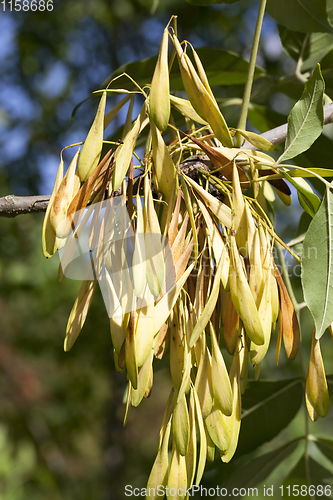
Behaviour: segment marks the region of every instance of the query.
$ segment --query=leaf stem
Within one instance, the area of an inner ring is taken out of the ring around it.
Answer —
[[[309,33],[307,33],[304,38],[302,46],[298,60],[295,72],[295,74],[299,81],[301,81],[303,84],[307,82],[310,75],[310,71],[304,74],[302,74],[301,69],[304,59],[303,59],[306,47],[309,41]]]
[[[263,19],[265,11],[266,4],[266,0],[260,0],[260,4],[258,14],[254,35],[251,53],[248,70],[247,79],[245,85],[241,111],[237,128],[239,129],[246,130],[246,124],[249,105],[252,87],[256,61],[261,31]],[[240,147],[241,141],[241,135],[237,132],[236,137],[238,147]]]

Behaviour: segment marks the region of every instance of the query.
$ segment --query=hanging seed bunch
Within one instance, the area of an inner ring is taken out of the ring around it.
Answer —
[[[91,263],[69,317],[65,340],[65,351],[71,348],[84,324],[96,286],[103,275],[103,285],[113,306],[109,318],[116,370],[126,371],[128,382],[126,412],[149,395],[153,385],[153,367],[156,358],[168,357],[173,386],[166,407],[161,427],[157,455],[148,480],[148,498],[157,498],[157,485],[179,488],[189,488],[200,483],[207,460],[213,461],[216,449],[223,462],[229,462],[236,451],[241,422],[242,395],[246,389],[249,366],[254,364],[256,379],[273,334],[277,329],[276,363],[283,338],[287,359],[296,358],[300,342],[298,321],[288,292],[273,258],[273,246],[278,238],[266,214],[267,199],[271,200],[273,189],[267,181],[260,181],[260,176],[274,172],[274,160],[262,150],[271,151],[274,147],[260,136],[246,131],[237,131],[262,151],[252,151],[234,147],[233,137],[217,104],[198,54],[192,49],[192,59],[187,53],[187,44],[182,44],[168,26],[164,31],[161,47],[151,85],[145,90],[135,85],[144,101],[139,116],[132,122],[133,94],[124,90],[125,96],[114,109],[105,115],[106,98],[110,88],[103,91],[95,119],[80,152],[76,152],[65,175],[61,161],[43,227],[43,250],[47,258],[63,247],[69,260],[74,253],[75,243],[91,217],[98,223],[89,226],[89,247]],[[306,402],[312,420],[328,412],[328,391],[319,342],[314,335],[306,390]],[[128,100],[130,104],[122,140],[112,145],[106,141],[103,145],[110,148],[101,160],[104,128]],[[167,54],[171,37],[187,98],[171,95],[169,85],[169,64],[175,59]],[[133,176],[133,157],[138,139],[146,133],[145,155],[136,167],[137,175]],[[286,202],[290,197],[290,190],[281,178],[272,186]],[[128,219],[119,216],[116,225],[109,224],[116,212],[115,200],[128,214]],[[187,133],[176,127],[173,114],[184,116]],[[114,251],[115,226],[122,236]],[[64,269],[60,269],[59,280],[63,279]],[[226,365],[222,349],[229,358]]]

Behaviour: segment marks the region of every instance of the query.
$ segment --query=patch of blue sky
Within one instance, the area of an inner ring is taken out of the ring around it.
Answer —
[[[46,73],[41,76],[36,83],[39,91],[46,97],[51,98],[55,98],[62,94],[65,88],[68,83],[69,75],[69,71],[65,64],[60,61],[56,61],[47,69]]]
[[[8,118],[13,121],[17,120],[24,121],[29,121],[35,119],[38,115],[38,107],[32,103],[27,94],[22,87],[15,85],[9,85],[5,83],[0,83],[0,107],[8,114]]]
[[[28,130],[22,126],[18,126],[11,130],[3,133],[1,137],[1,158],[4,163],[14,161],[22,157],[26,153],[30,136]]]
[[[13,16],[9,14],[0,16],[0,31],[1,35],[0,52],[0,61],[11,56],[15,53],[16,49],[15,37],[17,24]]]

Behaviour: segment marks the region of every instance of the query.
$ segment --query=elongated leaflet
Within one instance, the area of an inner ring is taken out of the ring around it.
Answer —
[[[211,438],[207,428],[206,421],[205,423],[205,428],[207,443],[207,461],[212,462],[214,462],[215,458],[215,452],[216,446]]]
[[[157,333],[161,327],[165,322],[169,316],[172,309],[181,291],[183,286],[193,269],[195,263],[192,263],[187,269],[181,278],[177,281],[175,286],[161,298],[155,307],[154,313],[155,317],[155,333]]]
[[[170,99],[171,103],[181,114],[195,122],[199,123],[203,125],[208,125],[207,121],[203,119],[197,114],[192,105],[188,100],[178,97],[171,95],[170,94]]]
[[[63,170],[64,164],[61,152],[61,159],[52,193],[50,198],[44,218],[43,222],[42,235],[42,245],[43,253],[46,258],[50,258],[53,256],[57,249],[55,232],[52,226],[50,221],[50,217],[51,209],[53,205],[54,199],[62,181],[63,177]]]
[[[271,336],[272,322],[271,290],[271,280],[273,277],[269,269],[266,275],[264,290],[261,298],[259,307],[258,312],[264,335],[264,344],[260,345],[251,342],[250,349],[250,355],[251,363],[256,365],[260,363],[263,359],[267,352],[269,345]]]
[[[190,393],[189,404],[189,412],[190,432],[190,436],[188,448],[187,453],[185,458],[186,462],[187,477],[187,481],[188,489],[192,487],[194,481],[197,462],[197,434],[196,427],[195,408],[195,404],[194,397],[192,389]]]
[[[244,254],[245,247],[246,243],[246,233],[245,206],[242,190],[240,184],[237,166],[235,162],[233,164],[233,190],[232,194],[233,210],[233,217],[232,221],[233,229],[236,234],[236,239],[238,246],[242,249],[240,253]]]
[[[206,417],[205,422],[208,432],[213,442],[216,446],[223,454],[227,451],[230,444],[230,439],[229,430],[225,422],[222,412],[214,405],[210,414]]]
[[[223,256],[222,265],[221,280],[224,288],[226,288],[228,283],[229,275],[229,268],[230,262],[228,250],[216,225],[213,221],[208,211],[203,203],[198,198],[198,203],[201,211],[203,215],[207,226],[208,234],[211,244],[213,248],[214,256],[217,263]]]
[[[131,404],[135,407],[139,405],[145,395],[149,384],[152,371],[153,351],[151,350],[150,354],[142,366],[138,369],[138,385],[137,389],[131,388]]]
[[[147,198],[145,198],[145,207],[147,211],[147,218],[145,222],[145,244],[146,266],[146,272],[147,282],[152,295],[158,296],[161,290],[165,280],[165,272],[164,249],[163,251],[164,243],[164,237],[162,236],[158,219],[154,206],[151,189],[148,189]]]
[[[136,354],[135,337],[135,326],[134,324],[135,318],[133,313],[131,313],[127,329],[125,348],[125,354],[127,374],[130,381],[134,389],[137,389],[138,385],[138,370]]]
[[[239,354],[240,372],[240,385],[241,395],[245,392],[248,376],[249,355],[248,346],[248,339],[246,338],[246,334],[244,328],[242,328],[240,338],[241,339],[240,346]]]
[[[192,206],[191,197],[189,192],[185,181],[183,176],[180,176],[182,188],[183,193],[186,207],[187,208],[187,212],[189,215],[192,230],[192,234],[194,242],[194,255],[193,259],[196,266],[198,255],[198,239],[197,232],[195,224],[195,220]]]
[[[205,334],[203,333],[197,341],[196,348],[200,355],[200,359],[198,356],[196,351],[197,364],[198,369],[195,380],[195,387],[200,403],[203,418],[205,419],[210,413],[213,405],[212,376],[211,369],[211,363],[210,354],[207,347]]]
[[[153,349],[153,342],[155,330],[154,319],[154,303],[148,286],[146,283],[142,301],[147,304],[134,312],[134,326],[135,330],[134,333],[135,341],[136,359],[138,367],[142,366]]]
[[[318,420],[319,416],[316,411],[309,398],[308,391],[308,387],[306,384],[305,395],[305,400],[308,413],[312,421],[314,421]]]
[[[220,222],[228,228],[231,228],[232,221],[231,212],[230,208],[226,205],[218,200],[213,196],[205,190],[194,181],[190,177],[186,176],[187,181],[201,197],[211,211],[217,218]]]
[[[203,84],[210,96],[217,106],[217,103],[214,96],[209,84],[207,76],[201,61],[196,51],[192,48],[192,52],[194,57],[195,64],[196,64],[199,76]]]
[[[250,289],[249,285],[245,276],[243,266],[239,255],[234,236],[230,235],[230,247],[231,255],[229,280],[231,297],[236,310],[243,322],[244,327],[250,339],[257,345],[262,345],[265,339],[263,329],[255,302]]]
[[[61,182],[58,190],[54,198],[52,206],[50,210],[50,223],[54,231],[58,238],[65,238],[70,230],[70,223],[66,216],[68,209],[73,197],[74,189],[76,183],[75,178],[75,172],[78,159],[79,151],[77,151],[73,158],[65,175]]]
[[[70,204],[67,212],[67,216],[74,220],[76,226],[79,222],[90,199],[91,203],[97,203],[100,199],[100,191],[103,191],[103,187],[106,187],[106,181],[108,181],[113,169],[114,156],[111,149],[105,154],[105,155],[98,166],[81,187],[73,198]]]
[[[182,79],[186,92],[191,103],[196,112],[205,120],[209,123],[216,137],[226,146],[232,148],[233,146],[233,142],[229,131],[225,121],[219,109],[199,77],[192,63],[182,48],[176,36],[174,34],[173,41],[177,53]]]
[[[223,266],[222,267],[224,256],[222,255],[219,262],[217,266],[213,284],[210,295],[208,299],[200,317],[192,333],[191,340],[190,338],[189,346],[192,347],[195,343],[207,325],[212,315],[216,305],[219,296],[220,284]]]
[[[187,403],[185,395],[183,395],[178,402],[176,401],[173,413],[172,421],[173,433],[173,438],[178,452],[184,457],[187,453],[190,436],[190,426],[188,410]]]
[[[134,288],[136,296],[141,296],[145,286],[146,282],[146,258],[144,229],[144,222],[141,198],[138,192],[136,196],[137,220],[136,230],[135,237],[135,243],[133,255],[133,269],[132,267],[133,276]]]
[[[159,436],[159,449],[162,445],[163,438],[165,431],[165,430],[170,421],[171,424],[171,418],[174,405],[174,402],[175,388],[173,387],[170,392],[164,412],[161,426]]]
[[[169,331],[168,324],[164,323],[155,337],[154,342],[154,356],[158,359],[162,359],[166,351],[168,345],[169,337]]]
[[[82,182],[86,180],[98,165],[103,145],[104,118],[107,92],[104,91],[101,98],[95,118],[89,131],[86,139],[83,145],[78,164],[78,174]]]
[[[212,388],[215,408],[221,410],[224,415],[231,415],[232,411],[232,391],[229,377],[223,357],[218,344],[215,331],[211,322],[210,323],[210,331],[212,355],[211,365],[212,377]]]
[[[226,347],[229,354],[233,355],[237,346],[242,326],[239,316],[234,306],[230,293],[227,302],[223,328],[223,333]]]
[[[306,393],[310,402],[318,416],[323,417],[327,415],[329,408],[329,394],[325,371],[320,346],[320,340],[315,338],[315,329],[312,338],[309,366],[306,383]]]
[[[162,442],[158,450],[157,455],[150,474],[147,485],[147,497],[151,500],[155,500],[159,497],[158,490],[158,486],[163,486],[167,485],[169,460],[168,459],[168,447],[171,428],[171,420],[167,424],[162,436]]]
[[[191,394],[193,394],[194,398],[196,417],[197,423],[198,425],[199,443],[200,444],[198,461],[197,472],[195,481],[194,485],[199,485],[202,478],[206,462],[207,454],[207,441],[203,418],[200,403],[198,396],[194,387],[191,390]]]
[[[261,258],[260,243],[259,231],[256,229],[253,240],[252,250],[249,256],[250,264],[249,286],[251,291],[257,307],[259,307],[264,288],[264,284],[262,264]]]
[[[118,147],[115,154],[115,166],[113,175],[112,180],[112,187],[115,192],[121,185],[125,177],[131,161],[136,142],[140,132],[144,125],[144,121],[146,113],[146,101],[142,107],[139,115],[133,124],[132,129],[128,133],[124,139],[123,144]]]
[[[260,135],[253,132],[243,131],[245,130],[236,129],[248,142],[254,145],[258,149],[265,151],[274,151],[275,149],[274,145],[264,137]]]
[[[179,303],[179,309],[181,314],[182,326],[184,332],[183,337],[182,345],[183,349],[183,363],[182,378],[177,397],[177,402],[186,394],[189,392],[191,381],[190,374],[191,376],[192,362],[192,353],[188,346],[188,341],[190,337],[193,326],[190,317],[186,304],[181,301]]]
[[[229,432],[230,440],[229,446],[227,452],[221,456],[222,462],[228,463],[231,459],[236,451],[240,429],[241,421],[241,395],[240,372],[239,350],[241,347],[241,343],[238,344],[240,345],[236,348],[229,375],[233,394],[233,410],[231,416],[224,416],[226,426]]]
[[[186,237],[187,228],[189,217],[188,213],[186,213],[183,219],[182,224],[172,244],[171,249],[172,257],[175,264],[178,261],[182,254],[184,250],[185,239]]]
[[[187,480],[186,461],[184,456],[180,455],[175,445],[175,442],[173,441],[172,451],[170,464],[170,468],[167,483],[167,498],[174,500],[185,500],[186,496]]]
[[[177,237],[178,231],[179,216],[180,212],[181,200],[182,193],[179,189],[176,202],[172,216],[169,223],[167,231],[168,239],[170,247],[172,247],[176,237]]]
[[[277,334],[276,353],[276,366],[278,366],[279,359],[281,347],[282,339],[282,325],[281,310],[278,319],[278,330]]]
[[[279,300],[279,294],[277,282],[275,275],[274,265],[272,265],[272,267],[270,271],[272,273],[271,284],[271,293],[272,315],[272,331],[274,331],[275,325],[278,318],[280,309]]]
[[[164,29],[160,50],[151,85],[149,100],[150,116],[159,130],[165,130],[168,125],[170,114],[170,100],[169,96],[170,92],[168,58],[168,28]]]
[[[246,232],[247,236],[246,243],[246,255],[249,256],[252,250],[253,241],[256,228],[249,206],[249,205],[246,201],[245,205],[246,227]]]
[[[170,198],[172,190],[174,187],[174,182],[176,174],[176,170],[172,159],[164,140],[154,122],[150,121],[150,127],[151,133],[154,168],[157,184],[156,188],[165,195],[166,199]]]
[[[276,280],[278,286],[280,299],[280,312],[279,321],[285,349],[288,359],[291,360],[295,359],[300,346],[300,330],[296,314],[287,290],[277,266],[274,267]]]
[[[177,390],[180,388],[182,380],[183,375],[184,361],[184,344],[185,340],[184,338],[182,329],[180,324],[176,308],[171,312],[169,320],[170,324],[170,371],[173,383]]]
[[[69,317],[66,330],[66,335],[64,343],[64,349],[66,352],[70,350],[79,334],[83,326],[88,313],[89,308],[91,304],[93,295],[96,285],[97,281],[83,281],[78,295],[76,299]]]

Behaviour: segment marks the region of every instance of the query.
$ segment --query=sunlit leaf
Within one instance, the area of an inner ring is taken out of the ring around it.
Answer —
[[[320,33],[316,32],[308,34],[289,30],[283,26],[279,26],[279,33],[283,47],[287,54],[295,60],[298,61],[302,50],[302,56],[303,62],[301,68],[303,72],[314,68],[333,48],[333,34],[329,33]]]
[[[316,332],[316,338],[320,338],[329,324],[333,322],[333,242],[332,237],[333,196],[329,188],[327,190],[321,204],[315,216],[310,224],[303,243],[302,268],[302,273],[301,277],[304,296],[306,302],[315,322]]]
[[[324,121],[323,102],[324,86],[324,82],[319,65],[318,65],[306,84],[301,99],[295,104],[288,117],[288,129],[284,153],[280,156],[279,161],[283,161],[292,158],[308,149],[319,136],[322,132]]]

